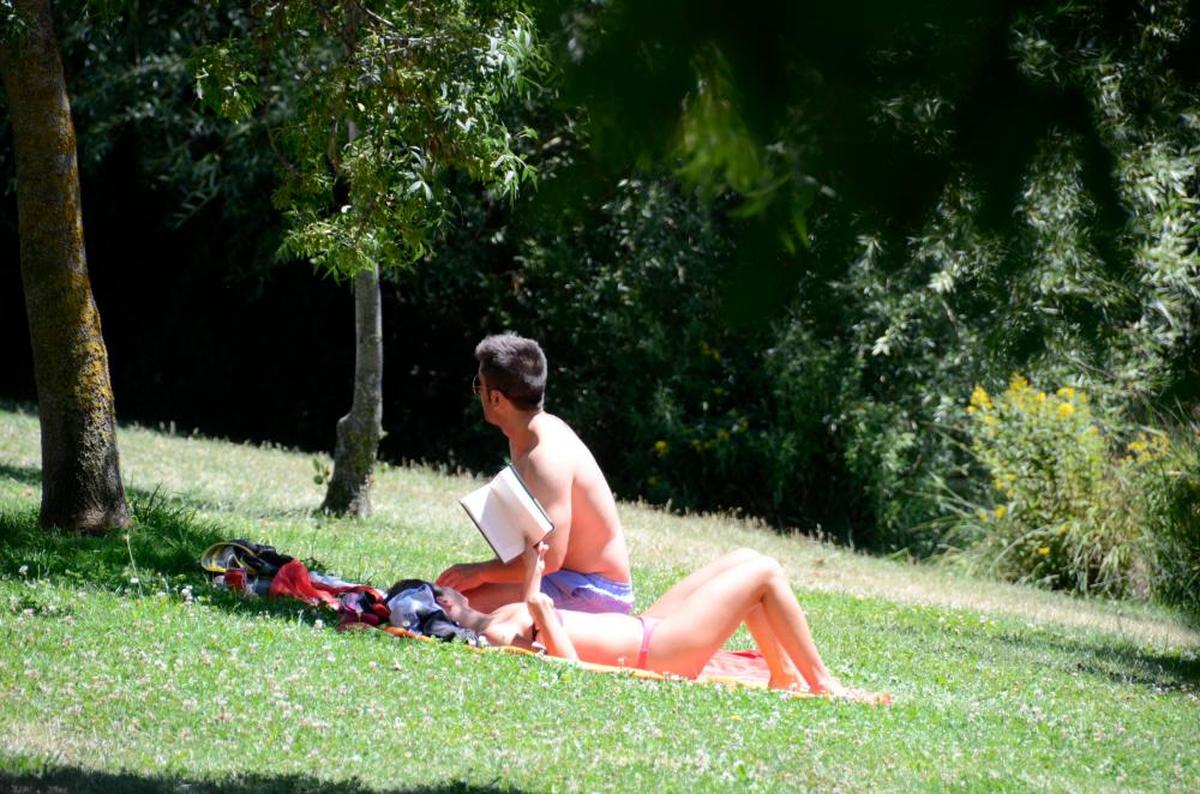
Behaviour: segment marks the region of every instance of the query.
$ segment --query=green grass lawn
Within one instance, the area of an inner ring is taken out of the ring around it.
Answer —
[[[676,517],[640,505],[620,505],[633,553],[639,606],[646,606],[684,572],[730,548],[749,545],[779,557],[791,575],[828,664],[850,684],[894,692],[895,706],[883,709],[821,699],[787,700],[768,692],[586,673],[562,664],[396,639],[380,632],[336,633],[327,614],[292,603],[240,599],[208,588],[193,560],[213,540],[243,536],[318,562],[323,570],[384,587],[401,577],[432,577],[450,562],[481,557],[488,551],[455,501],[473,482],[426,468],[386,468],[373,493],[378,514],[363,523],[313,517],[322,496],[306,454],[122,428],[122,468],[139,516],[136,529],[97,540],[45,533],[35,527],[39,492],[38,421],[26,411],[0,411],[0,791],[292,791],[764,789],[1196,789],[1200,784],[1200,636],[1183,621],[1154,607],[1094,602],[955,576],[941,569],[876,559],[724,517]]]

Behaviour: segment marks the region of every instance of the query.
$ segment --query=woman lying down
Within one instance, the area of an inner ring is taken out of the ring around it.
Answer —
[[[540,544],[525,551],[525,600],[484,613],[471,609],[467,598],[457,591],[434,586],[435,598],[447,617],[485,637],[493,645],[514,645],[527,648],[544,647],[549,654],[569,659],[615,666],[626,666],[694,678],[744,621],[769,667],[771,688],[800,689],[801,677],[811,692],[883,704],[890,703],[890,695],[849,689],[830,673],[821,659],[804,616],[777,560],[748,549],[733,551],[684,578],[638,617],[616,613],[588,613],[555,609],[550,597],[540,592],[546,544]]]

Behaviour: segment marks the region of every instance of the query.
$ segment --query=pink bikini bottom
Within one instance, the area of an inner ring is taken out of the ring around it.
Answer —
[[[636,665],[637,669],[646,669],[646,664],[651,636],[663,619],[645,615],[637,615],[636,618],[641,622],[643,629],[643,637]]]

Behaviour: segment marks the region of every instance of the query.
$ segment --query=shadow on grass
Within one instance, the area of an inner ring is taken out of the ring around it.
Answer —
[[[139,570],[158,572],[168,578],[201,574],[196,562],[201,551],[222,537],[218,526],[198,521],[187,506],[156,494],[134,491],[129,494],[134,521],[130,528],[96,536],[40,527],[37,507],[0,513],[0,573],[10,575],[24,565],[30,577],[55,579],[84,577],[93,584],[104,587],[128,584],[129,576]]]
[[[115,792],[131,792],[135,794],[160,794],[183,792],[191,794],[289,794],[293,792],[355,794],[414,794],[421,791],[433,794],[482,794],[501,790],[518,791],[507,786],[480,786],[457,781],[435,786],[411,786],[391,788],[375,788],[353,779],[344,781],[323,781],[306,775],[238,775],[229,781],[214,781],[169,777],[145,776],[132,773],[116,773],[67,767],[54,767],[25,773],[0,772],[0,791],[33,794],[89,792],[108,794]]]
[[[0,512],[0,579],[33,579],[69,585],[91,587],[121,593],[155,592],[160,590],[177,595],[187,585],[197,593],[204,592],[212,606],[236,613],[266,613],[295,619],[299,602],[283,599],[248,599],[236,594],[209,588],[207,574],[199,567],[199,557],[211,544],[234,537],[215,522],[200,519],[187,500],[132,488],[127,489],[134,521],[128,530],[117,530],[97,536],[40,527],[37,507]],[[36,482],[41,474],[36,470],[0,465],[0,476],[23,481],[28,477]],[[21,603],[21,608],[37,607],[36,603]],[[306,609],[312,620],[318,613],[313,609]],[[321,568],[320,562],[308,561],[311,567]]]
[[[1200,687],[1200,659],[1170,656],[1141,649],[1131,643],[1122,641],[1090,642],[1039,632],[1032,632],[1028,635],[1006,633],[999,639],[1024,651],[1047,651],[1057,656],[1068,657],[1066,663],[1075,673],[1107,678],[1117,684],[1149,687],[1163,692],[1186,691],[1196,692]]]
[[[0,478],[10,479],[23,484],[40,487],[41,483],[41,474],[40,469],[29,467],[21,467],[0,463]]]

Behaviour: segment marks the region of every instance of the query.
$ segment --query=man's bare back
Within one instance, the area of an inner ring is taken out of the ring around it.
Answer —
[[[561,546],[560,556],[549,556],[554,569],[563,568],[583,573],[595,573],[617,582],[630,582],[628,552],[612,492],[592,454],[569,426],[556,416],[541,411],[529,422],[529,429],[533,437],[533,445],[521,451],[510,440],[510,452],[513,465],[554,520],[557,511],[556,529],[565,523],[570,536],[564,537],[556,531],[548,539],[552,555],[556,546]],[[566,511],[559,505],[565,491],[568,501]],[[551,505],[560,508],[551,513]],[[570,481],[564,491],[564,480]]]

